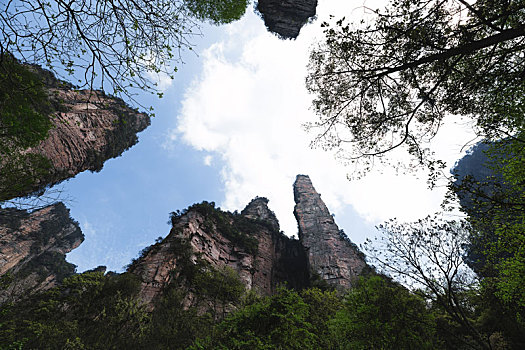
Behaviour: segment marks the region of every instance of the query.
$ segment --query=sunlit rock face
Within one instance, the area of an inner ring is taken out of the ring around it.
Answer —
[[[53,126],[49,132],[48,137],[37,146],[26,151],[30,153],[39,154],[50,160],[52,166],[47,173],[35,180],[30,189],[26,192],[17,195],[24,196],[60,182],[86,170],[97,171],[101,170],[104,162],[109,159],[120,156],[123,152],[138,142],[137,133],[145,129],[151,123],[148,115],[140,113],[126,105],[121,99],[109,96],[100,91],[86,90],[76,90],[69,84],[58,80],[49,72],[37,67],[33,67],[41,76],[49,94],[52,104],[56,110],[52,115],[51,119]]]
[[[261,15],[268,30],[279,35],[281,38],[290,39],[296,39],[302,27],[316,14],[317,0],[259,0],[256,9]]]
[[[204,260],[215,268],[229,267],[235,271],[246,288],[264,295],[272,295],[280,285],[286,284],[290,288],[301,289],[309,287],[317,274],[329,284],[342,291],[351,287],[366,265],[364,256],[359,250],[338,228],[328,210],[307,176],[299,175],[294,185],[295,213],[298,222],[300,240],[290,239],[280,232],[278,220],[269,208],[267,199],[258,197],[251,201],[240,214],[220,211],[209,206],[196,205],[177,215],[172,222],[173,226],[168,236],[146,249],[143,255],[129,266],[128,271],[139,276],[142,282],[140,294],[143,302],[153,307],[155,300],[161,296],[166,287],[176,280],[184,254],[190,254],[194,262],[199,258]],[[191,285],[181,286],[179,290],[186,288],[187,298],[191,299]]]
[[[70,218],[69,211],[61,202],[30,213],[22,210],[12,209],[0,209],[0,277],[2,281],[2,288],[0,288],[0,304],[7,301],[14,301],[24,296],[54,287],[65,278],[75,273],[75,265],[66,262],[65,254],[78,247],[84,238],[77,222]]]
[[[151,305],[157,297],[161,296],[164,288],[173,278],[172,272],[176,269],[178,262],[181,257],[179,248],[185,242],[190,242],[192,254],[203,259],[216,268],[227,266],[237,272],[246,289],[254,290],[263,295],[269,295],[276,291],[278,286],[287,283],[289,287],[300,289],[307,286],[309,277],[305,254],[299,242],[291,239],[279,232],[279,224],[274,214],[267,206],[268,199],[256,197],[239,215],[249,220],[243,227],[243,234],[256,239],[256,251],[250,250],[231,240],[222,232],[229,227],[219,225],[215,218],[192,209],[177,219],[167,237],[152,247],[146,254],[128,269],[142,279],[141,296],[143,302]]]
[[[350,288],[356,280],[358,276],[366,266],[365,257],[353,243],[340,231],[328,209],[322,200],[320,194],[316,192],[309,177],[305,175],[298,175],[294,184],[295,216],[298,222],[299,230],[299,238],[308,256],[309,268],[327,282],[340,290]]]

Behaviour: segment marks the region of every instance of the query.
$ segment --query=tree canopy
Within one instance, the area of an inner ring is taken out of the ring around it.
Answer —
[[[131,90],[137,89],[156,92],[155,82],[150,81],[147,73],[166,74],[172,78],[182,60],[181,51],[192,49],[191,37],[199,34],[199,20],[206,20],[215,24],[228,23],[238,19],[243,15],[247,6],[247,0],[225,0],[221,1],[205,0],[112,0],[108,1],[96,0],[67,1],[61,0],[45,1],[9,0],[0,4],[0,53],[12,52],[21,61],[44,65],[62,78],[66,74],[83,75],[75,82],[81,87],[98,88],[117,94],[125,94],[132,98]]]
[[[523,127],[525,77],[523,73],[525,45],[525,3],[521,1],[478,1],[471,3],[461,0],[393,0],[384,11],[375,10],[372,21],[362,20],[359,25],[349,24],[343,17],[333,25],[324,22],[326,40],[311,51],[307,87],[315,96],[313,106],[320,119],[307,126],[319,132],[312,144],[329,149],[336,149],[343,159],[362,164],[367,171],[375,160],[397,148],[405,148],[418,164],[432,165],[428,143],[437,133],[446,115],[461,115],[471,117],[478,135],[487,138],[515,137]]]

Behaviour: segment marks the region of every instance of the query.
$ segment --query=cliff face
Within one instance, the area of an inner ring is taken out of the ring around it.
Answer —
[[[298,222],[300,241],[307,252],[310,269],[320,275],[322,279],[339,289],[350,288],[358,276],[366,265],[364,256],[352,242],[341,232],[320,196],[315,190],[309,177],[304,175],[298,175],[294,185],[294,195],[295,205],[294,214]]]
[[[297,37],[303,25],[307,23],[309,19],[316,15],[317,0],[259,0],[256,9],[261,15],[268,30],[279,35],[281,37],[287,39],[293,39]]]
[[[1,278],[0,303],[15,300],[22,296],[53,287],[63,279],[75,272],[75,265],[65,262],[65,254],[79,246],[84,237],[77,223],[70,218],[69,211],[61,202],[30,213],[25,211],[13,209],[0,209],[0,274]]]
[[[365,257],[358,249],[338,228],[328,210],[307,176],[299,175],[294,185],[294,194],[296,203],[295,214],[298,221],[300,240],[294,240],[287,237],[279,231],[279,224],[274,214],[268,207],[266,198],[257,198],[251,201],[240,214],[225,212],[215,208],[213,203],[204,202],[194,205],[181,213],[173,213],[172,219],[173,227],[166,238],[145,249],[141,257],[130,265],[128,271],[139,276],[142,282],[141,297],[144,302],[150,305],[163,293],[164,288],[175,280],[185,255],[190,255],[194,264],[200,258],[214,268],[228,267],[236,271],[245,287],[267,295],[273,294],[279,286],[286,283],[289,288],[301,289],[309,286],[314,273],[329,284],[342,291],[351,287],[366,265]]]
[[[264,295],[271,295],[283,284],[296,289],[309,287],[314,274],[341,291],[350,287],[366,265],[364,256],[338,228],[328,210],[307,176],[299,174],[293,188],[296,205],[294,212],[299,226],[299,240],[290,239],[280,232],[278,220],[269,208],[267,199],[258,197],[251,201],[241,213],[231,213],[215,208],[215,204],[205,202],[196,204],[181,212],[172,213],[172,228],[167,237],[144,249],[141,257],[130,264],[128,271],[139,277],[141,281],[140,299],[152,308],[156,299],[162,295],[168,285],[183,290],[189,306],[192,296],[192,282],[184,274],[191,270],[188,266],[208,266],[217,270],[228,268],[235,271],[246,288]],[[77,223],[69,217],[69,211],[61,202],[31,213],[14,209],[0,209],[0,303],[52,287],[74,272],[74,265],[65,262],[65,254],[78,246],[84,239]]]
[[[53,110],[51,120],[53,126],[49,132],[48,137],[35,147],[25,150],[26,154],[41,155],[50,161],[50,168],[37,176],[15,196],[24,196],[37,192],[71,177],[85,170],[97,171],[101,170],[104,162],[108,159],[116,157],[138,142],[137,134],[150,124],[150,118],[145,114],[137,112],[129,107],[120,99],[108,96],[99,91],[73,89],[71,85],[57,80],[51,73],[37,67],[32,67],[42,78],[45,88],[48,92]]]
[[[236,215],[200,205],[193,206],[185,213],[176,219],[168,236],[161,242],[153,246],[134,264],[128,269],[142,279],[141,298],[146,303],[150,303],[161,294],[163,289],[173,278],[172,274],[182,257],[181,246],[189,242],[194,257],[198,256],[215,268],[228,267],[236,271],[246,288],[255,290],[262,294],[271,295],[280,284],[287,282],[290,287],[301,288],[307,285],[309,276],[306,267],[306,256],[299,242],[290,239],[279,232],[279,225],[275,216],[267,207],[267,198],[255,198],[241,213]]]

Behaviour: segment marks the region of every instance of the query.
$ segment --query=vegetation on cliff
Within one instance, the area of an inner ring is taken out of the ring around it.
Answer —
[[[248,219],[237,212],[233,213],[216,208],[214,202],[202,201],[204,202],[195,204],[182,211],[178,211],[170,213],[170,220],[174,226],[180,217],[191,211],[195,211],[202,215],[205,219],[203,226],[208,232],[212,232],[214,228],[221,233],[235,244],[243,248],[249,253],[253,255],[257,255],[258,243],[256,238],[249,233],[252,232],[257,232],[260,226],[264,226],[271,231],[275,230],[272,226],[264,221]]]
[[[470,284],[465,278],[459,249],[464,247],[468,227],[449,223],[438,224],[430,219],[411,225],[391,223],[382,227],[385,237],[390,238],[386,246],[374,245],[383,260],[382,268],[390,266],[389,273],[413,279],[417,284],[410,290],[387,277],[366,269],[353,287],[344,293],[337,292],[321,279],[316,282],[314,274],[309,284],[319,286],[300,290],[288,289],[285,284],[274,295],[263,297],[252,291],[247,291],[234,270],[226,267],[214,267],[193,250],[189,239],[175,235],[169,243],[177,258],[177,265],[169,272],[169,281],[155,300],[153,310],[141,304],[139,296],[140,281],[130,268],[126,274],[117,274],[92,271],[66,278],[61,285],[46,292],[29,296],[20,302],[5,305],[0,316],[0,347],[8,349],[47,349],[70,348],[101,349],[276,349],[367,349],[372,348],[401,349],[518,349],[522,347],[525,326],[522,322],[518,294],[517,305],[511,305],[498,293],[501,276],[480,285]],[[203,202],[171,215],[175,230],[183,215],[196,211],[210,222],[208,229],[221,230],[234,225],[237,214],[223,212],[211,203]],[[160,237],[155,244],[145,249],[141,255],[145,257],[163,243]],[[249,219],[248,231],[261,223]],[[1,281],[7,286],[11,275]]]
[[[19,63],[14,57],[9,54],[1,53],[0,58],[0,107],[0,172],[2,176],[0,183],[0,202],[7,200],[31,191],[35,181],[42,179],[47,173],[51,166],[50,160],[41,155],[23,152],[28,148],[34,147],[47,137],[49,131],[53,125],[51,121],[52,105],[41,76],[26,66]]]

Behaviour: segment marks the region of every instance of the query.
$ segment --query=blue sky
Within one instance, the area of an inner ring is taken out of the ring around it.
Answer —
[[[349,182],[347,175],[351,170],[339,162],[332,153],[308,148],[313,135],[305,132],[302,124],[315,117],[310,109],[311,99],[304,86],[309,49],[322,34],[319,24],[331,14],[360,18],[366,14],[360,4],[350,4],[345,0],[332,0],[319,3],[317,21],[305,27],[296,41],[283,41],[266,31],[263,24],[250,7],[242,20],[226,26],[204,28],[202,37],[195,40],[197,55],[189,53],[172,83],[164,81],[165,95],[162,100],[141,95],[141,103],[154,105],[156,115],[151,126],[139,135],[139,143],[118,158],[107,161],[100,173],[82,173],[62,186],[72,201],[67,203],[72,215],[80,224],[86,238],[81,246],[67,256],[82,271],[101,265],[119,271],[146,246],[169,232],[168,213],[205,200],[214,201],[224,209],[240,210],[256,195],[270,198],[269,207],[275,211],[286,235],[297,235],[297,228],[293,215],[293,200],[292,185],[296,174],[308,174],[341,228],[358,244],[375,233],[373,226],[394,216],[402,220],[414,220],[438,210],[445,189],[429,191],[423,174],[397,174],[389,168],[378,168],[362,180]],[[436,152],[452,164],[461,154],[462,139],[468,140],[468,131],[446,123],[442,135],[434,141]]]

